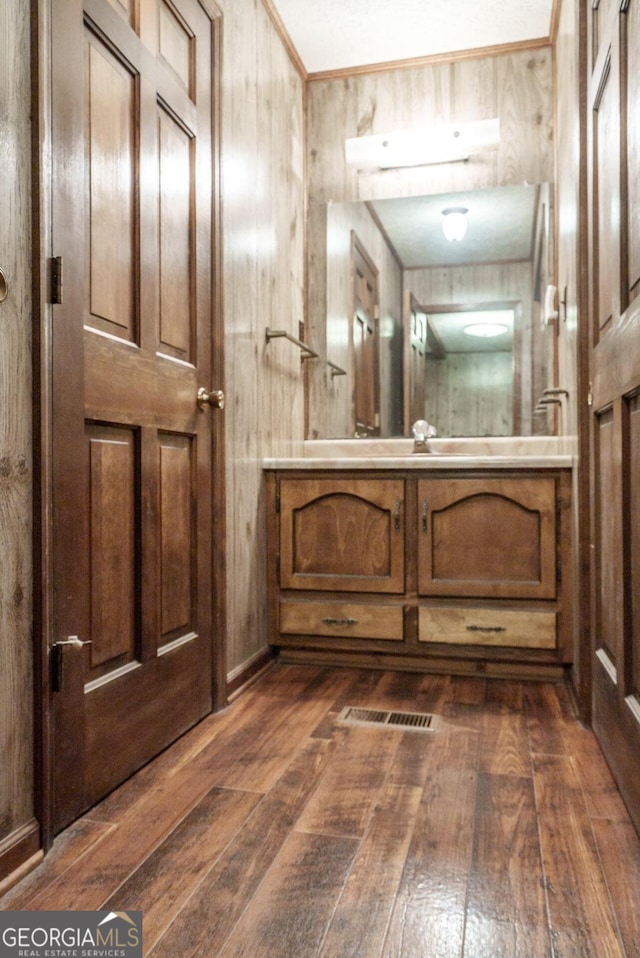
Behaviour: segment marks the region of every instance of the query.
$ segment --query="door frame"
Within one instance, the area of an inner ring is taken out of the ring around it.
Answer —
[[[31,0],[32,102],[32,185],[33,421],[34,477],[33,517],[33,625],[34,687],[34,771],[35,813],[40,826],[40,845],[46,853],[53,841],[53,737],[50,662],[53,599],[52,576],[52,390],[51,383],[53,306],[51,302],[52,276],[52,257],[56,255],[51,242],[53,184],[52,179],[52,119],[50,98],[52,70],[50,47],[52,7],[61,0]],[[212,92],[212,292],[211,387],[224,390],[224,332],[221,188],[221,132],[222,12],[213,0],[197,0],[212,18],[213,87]],[[222,544],[212,550],[211,587],[213,599],[212,622],[212,689],[213,711],[218,711],[226,705],[226,617],[225,590],[226,572],[225,417],[217,414],[212,436],[212,541]]]

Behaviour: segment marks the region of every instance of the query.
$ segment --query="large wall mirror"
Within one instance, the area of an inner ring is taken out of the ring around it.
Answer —
[[[310,390],[309,435],[318,438],[409,435],[410,423],[422,417],[434,424],[440,436],[495,436],[546,434],[554,431],[554,407],[538,405],[544,389],[554,386],[556,329],[544,321],[545,292],[553,277],[551,190],[547,184],[528,184],[456,193],[327,205],[326,211],[326,290],[316,299],[324,305],[327,367],[310,370],[310,375],[324,378],[323,389]],[[447,239],[451,219],[458,220],[462,235]]]

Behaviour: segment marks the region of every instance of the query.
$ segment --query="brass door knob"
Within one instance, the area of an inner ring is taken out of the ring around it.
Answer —
[[[197,401],[198,407],[203,411],[207,405],[217,409],[223,409],[225,405],[225,398],[223,390],[215,390],[209,391],[203,387],[199,387],[197,395]]]

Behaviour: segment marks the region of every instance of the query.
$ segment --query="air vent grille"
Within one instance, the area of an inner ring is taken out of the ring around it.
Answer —
[[[356,707],[345,707],[337,717],[337,721],[347,724],[363,725],[377,727],[383,726],[406,730],[425,731],[436,731],[437,719],[433,714],[379,710]]]

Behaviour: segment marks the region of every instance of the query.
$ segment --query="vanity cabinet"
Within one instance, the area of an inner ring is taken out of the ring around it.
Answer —
[[[327,662],[414,670],[464,672],[529,677],[559,677],[569,657],[571,623],[570,474],[569,469],[416,470],[401,471],[268,471],[270,640],[283,661]]]

